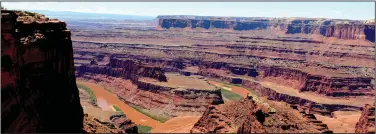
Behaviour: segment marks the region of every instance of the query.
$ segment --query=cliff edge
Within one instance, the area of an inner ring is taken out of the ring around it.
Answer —
[[[279,32],[287,34],[308,34],[321,35],[327,37],[335,37],[339,39],[360,40],[367,40],[375,43],[375,25],[370,21],[351,20],[339,19],[310,18],[277,18],[255,17],[230,17],[208,16],[200,16],[178,15],[165,15],[163,16],[158,16],[159,21],[157,29],[162,29],[179,28],[188,29],[202,29],[206,30],[213,29],[222,29],[238,31],[257,30],[270,30],[274,32]]]
[[[375,133],[375,105],[371,105],[367,104],[363,108],[361,116],[355,127],[355,132],[358,133]]]
[[[66,23],[58,20],[51,20],[43,15],[22,11],[1,10],[1,34],[2,38],[1,43],[2,52],[1,63],[1,82],[2,102],[1,107],[2,133],[9,133],[62,132],[82,132],[84,115],[83,110],[80,104],[80,100],[75,80],[75,75],[73,59],[73,52],[70,32],[66,27]]]

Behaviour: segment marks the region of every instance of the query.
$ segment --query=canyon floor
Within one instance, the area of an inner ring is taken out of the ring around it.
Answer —
[[[82,100],[81,103],[84,107],[86,113],[102,121],[108,121],[109,117],[117,111],[111,107],[115,106],[114,105],[120,108],[121,111],[128,116],[129,119],[133,121],[138,125],[142,125],[149,126],[153,128],[151,132],[156,133],[189,133],[190,130],[200,117],[198,116],[188,116],[176,117],[171,119],[164,123],[161,123],[137,111],[120,100],[113,94],[109,92],[102,87],[93,83],[78,81],[77,83],[85,86],[91,89],[94,93],[97,99],[97,103],[99,108],[90,107],[86,100],[85,96],[89,95],[81,95]],[[80,94],[88,94],[81,89],[80,88]]]
[[[250,115],[247,122],[236,118],[250,113],[226,113],[226,107],[240,103],[250,103],[243,99],[251,95],[257,107],[263,107],[268,110],[263,113],[272,116],[267,120],[274,120],[282,115],[288,121],[283,125],[270,123],[269,127],[277,127],[269,132],[325,132],[355,132],[355,125],[359,120],[362,108],[367,104],[374,104],[374,82],[373,77],[374,69],[374,46],[372,42],[362,39],[343,39],[313,34],[298,33],[290,34],[272,31],[276,29],[242,31],[221,29],[179,28],[163,28],[157,20],[128,22],[117,20],[99,21],[85,20],[67,20],[69,28],[72,32],[73,54],[78,83],[86,86],[93,90],[100,108],[105,111],[114,110],[113,105],[117,106],[124,113],[136,124],[152,127],[150,132],[161,133],[188,132],[211,132],[215,131],[226,132],[247,131],[247,125],[239,126],[241,121],[246,124],[253,119]],[[309,128],[304,131],[296,128],[303,128],[312,123],[319,127]],[[288,115],[290,113],[297,113],[296,109],[303,110],[308,106],[308,110],[299,112],[299,116]],[[305,125],[299,126],[290,125],[295,121]],[[211,115],[211,106],[216,106],[213,111],[218,114]],[[260,120],[261,128],[269,125]],[[137,25],[137,23],[146,24],[143,26]],[[248,109],[256,110],[254,106]],[[207,116],[213,117],[211,121]],[[299,104],[299,108],[293,107]],[[213,128],[208,126],[218,126]]]

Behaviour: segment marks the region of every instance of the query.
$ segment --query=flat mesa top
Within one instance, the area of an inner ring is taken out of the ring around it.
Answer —
[[[215,87],[211,85],[208,84],[206,80],[201,76],[196,75],[186,76],[176,73],[167,73],[165,74],[168,80],[168,82],[159,82],[158,80],[147,78],[142,78],[140,79],[141,81],[150,83],[162,86],[174,88],[185,89],[189,89],[208,90],[215,90]]]
[[[323,24],[327,25],[338,24],[364,24],[375,23],[371,20],[357,20],[341,19],[321,18],[314,18],[294,17],[277,17],[279,18],[271,17],[241,17],[221,16],[205,16],[185,15],[160,15],[156,17],[159,19],[178,19],[205,20],[225,21],[246,22],[263,22],[288,23],[299,24],[297,23],[312,24]]]

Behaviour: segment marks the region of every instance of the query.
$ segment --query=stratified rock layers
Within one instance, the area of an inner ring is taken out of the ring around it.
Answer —
[[[70,37],[70,32],[66,27],[66,23],[56,20],[50,20],[41,15],[26,12],[2,10],[2,25],[2,86],[2,132],[13,133],[52,132],[82,132],[83,124],[83,110],[81,106],[78,91],[75,80],[72,44]]]
[[[355,127],[355,132],[358,133],[375,133],[375,106],[373,105],[374,106],[367,104],[363,108],[361,116]]]
[[[245,67],[234,67],[234,65],[223,63],[218,63],[214,62],[204,64],[202,68],[199,72],[200,75],[217,78],[232,83],[234,79],[239,79],[235,77],[226,77],[226,74],[217,74],[214,72],[227,72],[234,75],[259,77],[261,79],[265,81],[271,81],[271,82],[291,87],[301,92],[305,92],[309,91],[314,92],[328,96],[344,97],[349,96],[373,96],[374,86],[371,82],[373,78],[372,77],[356,76],[340,76],[342,77],[334,76],[325,76],[324,73],[318,75],[317,72],[306,72],[301,70],[297,68],[289,68],[274,66],[260,66],[256,68],[257,69],[244,66]],[[240,79],[238,84],[242,83]]]
[[[227,132],[232,133],[236,132],[241,133],[287,133],[285,132],[294,133],[309,133],[331,132],[326,125],[322,123],[315,118],[313,114],[306,114],[303,112],[288,110],[290,111],[286,111],[282,109],[278,109],[277,111],[267,111],[266,108],[261,105],[257,104],[250,98],[245,98],[245,99],[230,103],[214,106],[210,106],[199,120],[194,126],[191,130],[192,133],[223,133]]]
[[[288,34],[297,34],[297,33],[322,35],[328,37],[335,37],[341,39],[355,39],[368,40],[374,43],[375,39],[375,26],[364,22],[347,20],[318,19],[308,19],[290,18],[286,19],[264,18],[252,18],[230,17],[201,16],[200,16],[158,16],[159,20],[159,28],[167,29],[174,28],[186,28],[193,29],[197,28],[208,29],[226,29],[239,31],[248,30],[265,30],[267,29],[285,33]]]

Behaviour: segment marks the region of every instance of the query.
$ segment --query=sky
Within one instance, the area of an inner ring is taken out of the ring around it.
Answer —
[[[227,16],[250,17],[297,17],[320,18],[348,19],[357,20],[364,20],[375,19],[375,2],[2,2],[2,6],[9,9],[34,10],[66,11],[97,13],[119,14],[147,16],[170,15],[188,15],[211,16]]]

